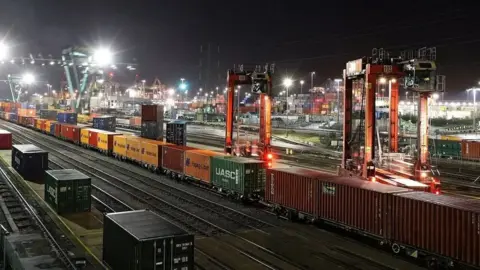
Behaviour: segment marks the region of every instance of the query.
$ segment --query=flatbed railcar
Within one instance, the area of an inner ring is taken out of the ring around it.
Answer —
[[[380,244],[389,246],[394,254],[403,254],[425,260],[431,266],[441,266],[462,269],[476,269],[480,267],[480,235],[477,230],[480,226],[480,202],[466,199],[415,191],[409,188],[398,187],[369,182],[347,177],[341,177],[312,170],[297,168],[282,169],[266,169],[265,175],[264,190],[252,189],[255,193],[255,198],[270,206],[277,214],[293,219],[298,219],[324,223],[377,240]],[[227,194],[237,193],[234,197],[243,199],[232,187],[215,185],[215,181],[199,181],[224,193],[227,189]],[[235,181],[237,175],[230,170],[216,171],[221,177]],[[4,119],[16,123],[15,118],[3,113]],[[144,165],[140,156],[136,156],[135,162]],[[412,231],[411,224],[421,224],[416,230]],[[120,157],[114,149],[109,155]],[[190,176],[182,178],[190,180],[200,177]],[[161,168],[156,168],[155,172],[162,172]],[[59,138],[56,130],[52,135]],[[134,136],[114,135],[129,138]],[[451,230],[451,228],[462,228],[462,230]],[[73,143],[81,144],[72,139]],[[147,139],[140,138],[139,141]]]

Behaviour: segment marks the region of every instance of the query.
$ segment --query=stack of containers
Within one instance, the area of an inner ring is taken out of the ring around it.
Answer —
[[[188,270],[194,269],[194,236],[166,220],[155,213],[147,210],[138,210],[136,211],[121,212],[108,214],[104,217],[103,238],[103,260],[110,269],[182,269]]]
[[[116,124],[116,117],[112,116],[101,116],[97,117],[94,117],[93,120],[93,128],[96,129],[108,131],[115,132]]]
[[[44,173],[48,168],[48,152],[41,149],[34,145],[27,144],[25,145],[13,145],[12,150],[12,155],[11,162],[12,166],[25,180],[29,180],[43,183],[44,177]]]
[[[58,111],[54,110],[43,109],[39,111],[39,117],[43,119],[52,120],[57,120],[57,112]]]
[[[141,137],[154,140],[163,140],[163,130],[164,110],[162,105],[142,105],[141,128]]]
[[[185,121],[180,121],[176,120],[178,121],[173,121],[167,124],[166,141],[173,144],[177,145],[181,145],[185,146],[187,141],[186,134],[187,134],[186,130],[187,126]]]
[[[47,170],[45,180],[45,192],[44,197],[46,202],[59,214],[67,214],[87,212],[91,211],[91,180],[89,177],[82,173],[72,169],[65,169],[61,170]]]

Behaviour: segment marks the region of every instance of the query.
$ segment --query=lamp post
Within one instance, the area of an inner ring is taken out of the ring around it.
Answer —
[[[301,90],[301,94],[303,94],[303,84],[305,83],[304,80],[301,80],[300,83]]]
[[[288,94],[290,86],[292,86],[293,82],[294,81],[290,78],[285,78],[283,81],[283,85],[285,86],[286,90],[286,99],[287,107],[286,124],[285,126],[286,136],[288,136],[288,124],[289,118],[288,120],[289,108],[289,104],[288,100],[289,94]]]
[[[480,88],[475,87],[465,90],[468,92],[473,92],[473,103],[474,109],[472,119],[473,117],[473,127],[476,132],[477,127],[476,122],[477,107],[476,102],[476,92],[480,90]],[[478,83],[479,85],[480,83],[480,82]]]
[[[315,72],[316,71],[312,71],[311,73],[310,71],[311,79],[311,89],[313,89],[313,83]]]

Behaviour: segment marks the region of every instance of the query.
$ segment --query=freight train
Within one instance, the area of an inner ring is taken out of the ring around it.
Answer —
[[[295,220],[301,219],[331,225],[362,236],[377,240],[382,245],[387,246],[396,254],[405,254],[411,257],[425,260],[429,266],[464,269],[480,267],[480,201],[472,199],[447,196],[421,192],[406,188],[359,180],[352,177],[344,177],[313,170],[298,168],[265,168],[263,161],[227,156],[215,152],[177,145],[80,126],[41,119],[36,119],[19,121],[19,117],[10,113],[0,112],[0,118],[29,127],[76,144],[95,149],[119,159],[134,162],[152,171],[165,173],[177,179],[187,179],[210,186],[221,192],[238,199],[251,199],[259,201],[271,207],[276,214]]]

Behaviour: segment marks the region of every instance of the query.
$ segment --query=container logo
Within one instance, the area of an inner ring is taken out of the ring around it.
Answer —
[[[335,195],[336,191],[336,188],[334,186],[330,186],[325,184],[322,187],[322,191],[324,194],[331,195]]]
[[[126,146],[127,151],[128,150],[130,149],[130,148],[128,143]]]
[[[145,152],[145,148],[141,148],[141,154],[144,154]]]
[[[56,189],[51,186],[49,186],[47,190],[47,193],[55,199],[55,203],[57,203],[57,194]]]
[[[210,169],[208,165],[197,163],[190,160],[192,159],[188,158],[187,158],[185,162],[185,165],[188,167],[192,166],[192,167],[202,170],[208,170]]]
[[[219,168],[217,168],[215,169],[216,175],[220,176],[234,180],[235,180],[236,184],[238,184],[238,170],[234,171],[230,171],[225,169]]]

